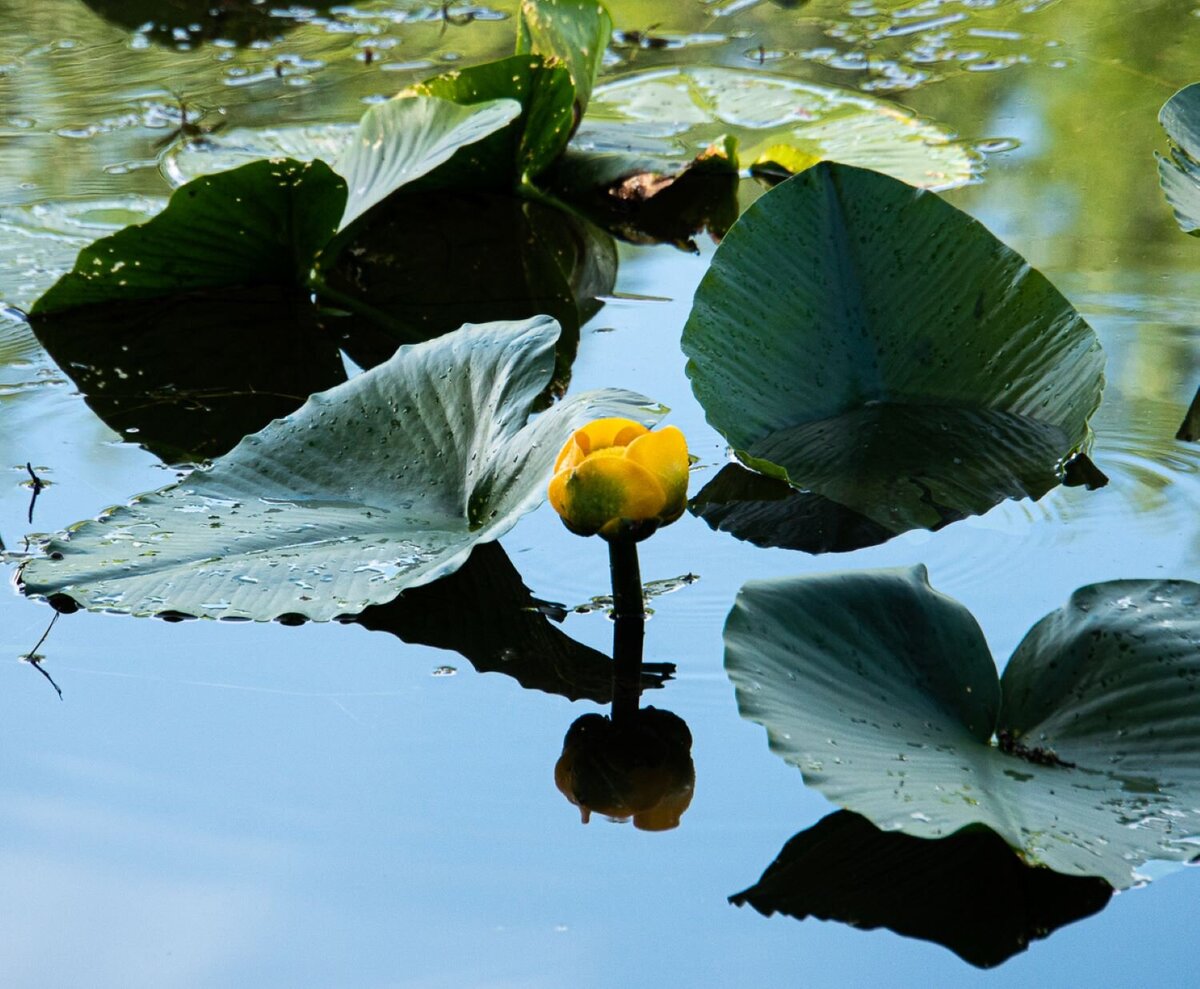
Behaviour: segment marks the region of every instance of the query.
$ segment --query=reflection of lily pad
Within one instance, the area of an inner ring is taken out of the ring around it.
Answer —
[[[307,0],[302,8],[281,9],[283,5],[267,4],[257,0],[107,0],[82,0],[85,4],[107,20],[129,30],[137,31],[164,45],[187,49],[206,41],[219,41],[240,45],[268,42],[291,30],[316,11],[325,11],[336,4],[327,0]]]
[[[256,286],[244,289],[76,308],[35,320],[37,339],[74,382],[94,412],[127,440],[138,443],[168,463],[193,462],[224,454],[246,435],[299,408],[312,393],[327,390],[347,377],[336,343],[317,326],[316,311],[307,299],[282,286]]]
[[[496,539],[539,502],[561,438],[588,419],[614,415],[655,421],[638,396],[611,390],[589,392],[559,404],[527,424],[529,409],[552,375],[558,326],[546,316],[523,322],[470,327],[400,351],[389,362],[309,400],[298,412],[245,439],[230,453],[176,485],[137,498],[50,541],[21,574],[25,593],[38,596],[65,594],[87,608],[142,615],[175,612],[199,616],[267,620],[290,614],[322,621],[390,600],[403,589],[427,583],[459,567],[475,544]]]
[[[575,351],[580,325],[600,307],[595,299],[612,291],[617,266],[616,249],[610,238],[586,222],[561,210],[506,194],[431,192],[394,197],[365,218],[339,253],[322,258],[317,269],[319,294],[362,317],[379,331],[374,341],[366,330],[350,331],[344,346],[361,366],[370,366],[391,355],[398,344],[428,339],[466,323],[550,315],[561,323],[559,378],[565,378]]]
[[[939,126],[887,102],[858,93],[761,72],[719,67],[680,67],[633,74],[596,87],[587,114],[572,143],[584,151],[688,161],[723,134],[737,137],[744,161],[754,161],[762,151],[786,144],[805,154],[875,169],[921,187],[946,189],[971,181],[982,170],[980,156]]]
[[[864,815],[880,827],[926,838],[943,837],[971,824],[987,825],[1027,858],[1064,874],[1100,877],[1118,889],[1133,884],[1138,866],[1150,860],[1188,861],[1196,856],[1200,814],[1200,585],[1182,581],[1117,581],[1086,587],[1029,631],[999,680],[981,632],[966,608],[929,588],[923,566],[909,571],[865,571],[747,583],[725,624],[726,662],[744,716],[767,727],[773,750],[803,771],[806,780],[836,803]]]
[[[586,698],[605,705],[612,700],[613,663],[609,657],[569,637],[552,623],[529,592],[499,542],[476,545],[468,561],[457,571],[431,584],[406,590],[392,602],[366,609],[354,620],[370,630],[391,633],[404,640],[459,652],[479,671],[501,673],[516,679],[523,687],[561,695],[573,700]],[[662,688],[663,674],[643,673],[642,689]]]
[[[1026,865],[993,831],[970,827],[938,841],[881,831],[860,815],[839,810],[791,839],[755,885],[729,899],[738,906],[748,903],[767,917],[777,912],[802,920],[809,916],[842,922],[864,930],[885,927],[897,933],[942,944],[975,966],[990,967],[1001,963],[1062,926],[1098,912],[1110,901],[1113,890],[1103,879],[1062,875],[1046,868]]]
[[[716,530],[730,532],[738,538],[760,546],[803,550],[810,553],[845,552],[883,543],[893,536],[892,531],[868,518],[820,495],[798,491],[784,481],[748,470],[738,463],[726,465],[690,502],[689,509]]]
[[[693,389],[712,422],[748,465],[834,502],[896,533],[916,527],[935,528],[1013,497],[1040,496],[1056,483],[1059,463],[1090,440],[1086,422],[1100,401],[1103,357],[1093,332],[1054,287],[978,223],[938,198],[878,173],[823,162],[775,188],[746,211],[722,243],[699,289],[682,339]]]
[[[1183,231],[1200,237],[1200,83],[1195,83],[1176,93],[1161,109],[1158,119],[1174,145],[1170,158],[1159,156],[1160,180],[1165,194],[1175,213],[1176,220]]]

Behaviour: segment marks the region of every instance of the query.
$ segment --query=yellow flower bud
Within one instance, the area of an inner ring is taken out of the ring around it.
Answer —
[[[581,535],[599,534],[606,539],[635,534],[638,539],[677,519],[686,507],[689,463],[686,441],[681,431],[672,425],[653,432],[631,419],[609,418],[594,421],[575,431],[558,456],[548,492],[550,502],[571,531]]]

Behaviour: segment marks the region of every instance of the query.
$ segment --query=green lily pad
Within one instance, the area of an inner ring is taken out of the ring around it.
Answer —
[[[881,831],[860,815],[838,810],[791,839],[756,884],[729,899],[739,907],[747,903],[765,916],[780,913],[802,920],[812,916],[869,930],[884,926],[898,934],[939,943],[977,967],[995,967],[1063,926],[1101,911],[1112,898],[1113,888],[1098,878],[1062,875],[1045,868],[1025,864],[998,835],[985,828],[968,828],[936,841]]]
[[[531,53],[559,59],[567,68],[574,86],[577,116],[582,116],[602,65],[603,57],[612,33],[612,20],[607,10],[595,0],[522,0],[519,13],[517,50],[519,54]]]
[[[468,106],[501,99],[517,100],[522,114],[505,129],[474,146],[454,163],[453,180],[440,174],[425,181],[430,185],[435,177],[441,187],[457,184],[470,188],[511,188],[514,184],[534,178],[561,154],[573,132],[575,92],[568,69],[560,64],[548,64],[542,56],[523,54],[462,69],[454,69],[416,84],[400,94],[435,97]]]
[[[1183,231],[1194,236],[1200,236],[1200,83],[1194,83],[1174,94],[1161,109],[1159,119],[1173,145],[1170,158],[1158,156],[1160,180],[1167,199],[1174,211],[1177,222]]]
[[[325,621],[391,600],[399,591],[432,581],[460,567],[476,544],[496,539],[541,501],[561,439],[589,419],[617,415],[653,423],[659,416],[639,395],[611,390],[588,392],[557,405],[527,424],[530,406],[552,376],[558,325],[546,316],[522,322],[468,326],[429,342],[401,349],[389,362],[310,399],[298,412],[244,439],[233,451],[175,485],[136,498],[49,541],[20,574],[25,594],[59,600],[64,595],[85,608],[140,615],[171,613],[213,618],[271,620],[290,615]]]
[[[290,285],[302,289],[316,253],[331,237],[346,202],[346,184],[321,161],[305,163],[285,159],[254,162],[234,170],[200,178],[176,190],[165,209],[145,223],[129,227],[97,241],[79,252],[74,269],[60,279],[35,303],[30,313],[35,316],[87,305],[161,298],[206,289],[267,284]]]
[[[802,156],[843,162],[881,171],[922,188],[947,189],[972,181],[982,172],[981,156],[941,126],[887,102],[860,93],[751,70],[690,66],[635,73],[595,87],[587,114],[571,144],[580,151],[630,159],[628,171],[645,170],[646,161],[658,161],[654,171],[664,172],[672,161],[684,165],[724,134],[737,138],[742,161],[753,162],[764,152],[786,145]]]
[[[999,679],[979,626],[964,606],[930,589],[923,566],[907,571],[865,571],[752,582],[742,589],[725,627],[726,663],[743,716],[767,727],[772,749],[803,772],[805,779],[835,803],[870,818],[878,827],[923,838],[944,837],[977,823],[993,830],[1029,861],[1068,875],[1097,876],[1119,889],[1139,881],[1138,868],[1150,860],[1191,861],[1200,851],[1200,626],[1200,584],[1165,580],[1120,580],[1084,587],[1029,632]]]
[[[521,104],[512,99],[488,100],[467,105],[426,96],[400,97],[372,107],[366,112],[348,146],[335,162],[334,169],[346,179],[348,196],[339,229],[343,229],[368,210],[407,184],[414,182],[450,161],[460,150],[478,143],[506,127],[522,112]]]
[[[682,342],[694,391],[712,425],[725,436],[747,466],[835,502],[897,534],[917,527],[934,528],[988,509],[1006,498],[1039,497],[1058,482],[1061,464],[1091,441],[1087,421],[1101,399],[1103,355],[1093,331],[1048,281],[977,222],[935,196],[878,173],[824,161],[771,190],[747,210],[724,239],[698,289]]]

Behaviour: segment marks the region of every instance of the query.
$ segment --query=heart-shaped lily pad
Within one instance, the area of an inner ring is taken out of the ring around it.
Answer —
[[[986,510],[1005,498],[1039,497],[1058,482],[1061,463],[1089,444],[1088,419],[1099,403],[1103,380],[1101,347],[1088,325],[1048,281],[976,221],[939,198],[879,173],[824,161],[776,187],[750,207],[727,234],[699,288],[682,338],[692,385],[710,423],[727,438],[745,464],[840,505],[897,534],[915,527],[934,528]]]
[[[624,416],[652,424],[659,416],[640,396],[613,390],[591,391],[558,404],[527,423],[531,406],[552,375],[559,326],[547,316],[520,322],[468,326],[429,342],[400,349],[390,361],[309,400],[299,411],[244,439],[233,451],[175,485],[134,499],[49,541],[20,574],[25,593],[38,596],[66,595],[85,608],[141,615],[177,613],[202,617],[269,620],[289,615],[324,621],[390,600],[404,588],[425,584],[459,567],[475,544],[496,539],[539,503],[563,437],[593,417]]]
[[[1195,837],[1200,831],[1200,583],[1163,580],[1125,580],[1086,586],[1028,632],[999,680],[981,631],[965,607],[931,589],[923,566],[907,571],[862,571],[752,582],[742,589],[725,627],[726,663],[743,716],[767,727],[772,749],[803,772],[805,779],[835,803],[866,816],[881,828],[927,838],[943,837],[975,823],[991,828],[1029,861],[1068,875],[1098,876],[1119,889],[1138,880],[1138,867],[1151,860],[1190,861],[1200,853]]]

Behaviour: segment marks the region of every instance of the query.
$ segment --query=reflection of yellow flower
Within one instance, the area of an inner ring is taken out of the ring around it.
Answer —
[[[568,528],[580,535],[599,534],[608,540],[631,530],[646,536],[658,526],[672,522],[682,514],[687,498],[689,459],[684,435],[674,426],[652,432],[633,420],[618,418],[599,419],[575,431],[559,454],[549,489],[549,500]]]
[[[582,822],[587,823],[595,812],[621,823],[631,818],[635,827],[647,831],[662,831],[677,828],[692,799],[695,780],[694,766],[690,755],[691,735],[685,723],[673,713],[649,707],[636,712],[631,721],[615,724],[609,718],[596,714],[583,715],[571,727],[564,741],[564,749],[554,769],[555,785],[571,803],[580,808]]]

